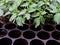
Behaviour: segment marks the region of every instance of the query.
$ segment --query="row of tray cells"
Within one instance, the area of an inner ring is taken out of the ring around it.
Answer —
[[[16,41],[12,42],[12,39],[8,38],[3,38],[1,39],[0,40],[0,45],[13,45],[11,44],[16,45],[45,45],[44,42],[38,39],[34,39],[30,41],[30,44],[27,43],[29,42],[25,39],[20,38],[15,40]],[[60,45],[60,43],[55,40],[48,40],[46,43],[46,45]]]
[[[8,32],[6,29],[0,29],[0,37],[3,37],[7,35],[10,37],[13,38],[17,38],[21,36],[21,34],[24,38],[28,39],[32,39],[36,37],[36,36],[40,39],[45,40],[49,39],[51,37],[57,40],[60,40],[60,32],[58,31],[53,31],[50,36],[50,33],[44,31],[40,31],[36,34],[34,31],[30,31],[28,30],[23,32],[23,35],[21,31],[16,29],[17,30],[13,30],[9,31],[9,34]],[[8,33],[8,34],[7,34],[7,33]]]
[[[48,31],[59,30],[60,32],[60,25],[52,26],[54,25],[50,25],[48,24],[42,26],[44,27],[39,26],[36,28],[35,29],[35,25],[30,25],[30,26],[26,24],[23,25],[23,28],[22,26],[18,26],[12,23],[9,23],[5,25],[3,25],[4,24],[0,22],[0,28],[2,28],[4,26],[4,28],[10,30],[16,28],[20,30],[25,30],[29,29],[34,31],[38,31],[42,29],[46,31]]]

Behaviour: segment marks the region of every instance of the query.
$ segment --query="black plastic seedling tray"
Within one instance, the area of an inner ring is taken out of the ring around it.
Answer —
[[[22,27],[10,22],[6,23],[2,23],[4,22],[0,21],[0,45],[60,45],[60,25],[52,24],[48,24],[40,25],[39,27],[35,28],[35,25],[32,23],[28,23],[30,22],[26,20],[26,24],[22,25],[24,26]],[[31,19],[31,21],[32,21],[32,20]]]

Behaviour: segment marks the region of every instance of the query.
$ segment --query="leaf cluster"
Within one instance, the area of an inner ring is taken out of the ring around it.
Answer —
[[[35,25],[36,29],[40,24],[44,24],[47,18],[48,21],[50,19],[53,18],[52,20],[58,24],[60,24],[60,0],[0,0],[0,16],[4,17],[10,14],[12,14],[9,20],[10,21],[15,21],[19,26],[23,26],[24,23],[25,25],[25,21],[26,19],[29,20],[32,18],[33,19],[34,18]],[[49,19],[48,19],[48,18],[49,18]]]

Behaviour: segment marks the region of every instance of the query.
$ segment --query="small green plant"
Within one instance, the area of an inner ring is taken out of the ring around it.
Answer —
[[[37,28],[41,23],[44,24],[45,23],[46,19],[48,19],[49,20],[51,18],[51,15],[54,21],[58,24],[60,23],[60,1],[59,0],[0,0],[0,16],[4,17],[10,14],[12,14],[10,18],[9,21],[13,21],[13,22],[16,22],[19,26],[23,26],[23,24],[25,24],[25,21],[27,19],[27,20],[30,20],[32,18],[33,19],[34,18],[35,26]],[[49,10],[47,11],[47,10]],[[47,17],[49,17],[47,18]],[[44,16],[45,16],[45,17]],[[49,18],[49,19],[48,18]]]

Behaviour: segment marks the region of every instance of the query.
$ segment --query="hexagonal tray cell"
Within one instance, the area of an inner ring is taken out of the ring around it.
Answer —
[[[16,25],[13,23],[9,23],[5,25],[5,28],[10,30],[16,28]]]
[[[41,31],[37,33],[37,37],[43,40],[49,39],[50,36],[48,32],[42,31]]]
[[[17,38],[21,36],[21,32],[18,30],[13,30],[9,32],[8,36],[12,38]]]
[[[3,23],[0,22],[0,28],[4,27],[3,26]]]
[[[6,35],[7,34],[7,30],[5,29],[0,29],[0,37],[2,37]]]
[[[29,20],[25,20],[25,23],[28,24],[29,24]]]
[[[56,29],[60,31],[60,24],[58,25],[56,25]]]
[[[55,32],[51,32],[53,33],[51,34],[54,39],[59,40],[60,40],[60,32],[58,31],[53,31]]]
[[[28,44],[27,40],[23,39],[18,39],[14,41],[13,45],[28,45]]]
[[[3,38],[1,39],[0,40],[0,45],[11,45],[12,44],[12,40],[9,38]]]
[[[16,27],[20,30],[25,30],[29,28],[30,27],[26,24],[22,25],[24,26],[18,26]]]
[[[33,21],[35,20],[31,19],[29,20],[25,20],[25,23],[28,24],[33,24],[34,22]]]
[[[23,33],[23,37],[27,39],[31,39],[35,37],[35,33],[32,31],[26,31]]]
[[[30,24],[33,24],[34,23],[34,19],[30,19]]]
[[[2,18],[1,20],[5,23],[8,23],[10,18],[12,14],[9,14],[3,17]],[[6,13],[5,11],[4,13]]]
[[[41,40],[37,39],[35,39],[31,41],[30,44],[31,45],[44,45],[44,44]]]
[[[34,31],[37,31],[41,30],[41,26],[39,26],[36,28],[35,29],[35,25],[31,25],[30,28],[30,29]]]
[[[51,25],[47,25],[47,24],[43,26],[43,29],[46,31],[53,31],[54,29],[55,28]]]
[[[48,40],[46,43],[46,45],[60,45],[60,43],[55,40]]]

